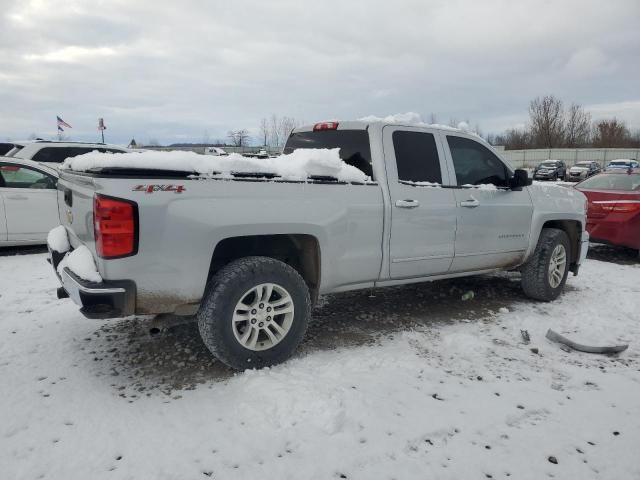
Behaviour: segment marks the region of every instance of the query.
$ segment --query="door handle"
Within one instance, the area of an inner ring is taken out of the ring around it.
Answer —
[[[469,200],[461,201],[460,204],[461,207],[472,208],[478,207],[480,204],[480,202],[472,196],[471,195]]]
[[[409,209],[418,207],[419,205],[419,200],[407,199],[405,200],[398,200],[395,202],[395,206],[399,208],[405,208]]]
[[[21,195],[10,195],[12,196],[7,196],[8,199],[15,200],[27,200],[28,198],[27,196]]]

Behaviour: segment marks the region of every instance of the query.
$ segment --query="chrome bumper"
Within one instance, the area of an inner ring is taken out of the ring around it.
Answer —
[[[49,261],[59,279],[63,289],[67,294],[80,308],[80,312],[86,317],[92,319],[120,318],[134,314],[136,290],[134,282],[126,280],[118,281],[105,281],[98,283],[89,282],[82,279],[65,267],[58,272],[57,267],[64,255],[49,249]]]

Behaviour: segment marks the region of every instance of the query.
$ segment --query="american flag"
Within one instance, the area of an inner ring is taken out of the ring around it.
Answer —
[[[70,125],[63,120],[62,120],[60,116],[57,116],[57,125],[60,131],[61,129],[60,127],[72,128],[71,125]]]

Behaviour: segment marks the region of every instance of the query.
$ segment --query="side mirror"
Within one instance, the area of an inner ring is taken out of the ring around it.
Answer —
[[[521,169],[516,169],[513,176],[510,180],[510,185],[509,185],[512,190],[521,190],[523,187],[532,185],[532,180],[528,178],[528,171]]]

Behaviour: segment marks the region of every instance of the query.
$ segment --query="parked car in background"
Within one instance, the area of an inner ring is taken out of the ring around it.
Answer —
[[[613,160],[608,163],[606,169],[623,169],[636,168],[640,168],[640,164],[638,161],[631,159],[616,159],[618,160]]]
[[[33,140],[35,141],[15,142],[13,148],[5,154],[6,157],[19,158],[39,162],[60,164],[67,158],[91,152],[96,150],[105,153],[124,153],[130,150],[119,146],[96,143],[74,142],[60,142],[41,140]]]
[[[0,145],[0,156],[4,156],[5,155],[15,147],[15,144],[11,142],[1,142]]]
[[[565,179],[566,175],[566,165],[564,161],[558,160],[546,160],[537,166],[534,170],[534,180],[552,180]]]
[[[565,180],[579,182],[598,173],[602,170],[598,162],[594,161],[580,161],[570,168],[567,176]]]
[[[204,155],[221,156],[228,156],[228,153],[224,150],[222,148],[218,147],[208,146],[210,147],[205,147]]]
[[[49,230],[59,224],[56,189],[58,177],[57,170],[35,162],[13,158],[0,157],[0,246],[9,246],[35,244],[44,244]]]
[[[578,184],[575,188],[585,194],[588,200],[587,223],[587,229],[593,242],[611,244],[640,250],[640,168],[631,170],[613,169],[592,177]]]

